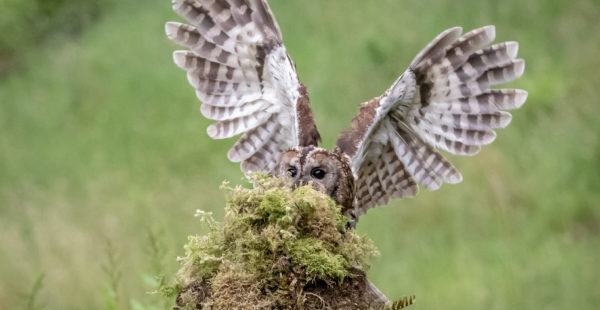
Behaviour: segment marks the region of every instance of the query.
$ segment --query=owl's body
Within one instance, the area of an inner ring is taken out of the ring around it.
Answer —
[[[519,108],[528,96],[525,91],[513,89],[492,89],[492,86],[512,81],[523,74],[524,61],[516,58],[518,47],[517,42],[505,42],[491,45],[495,37],[495,27],[489,26],[476,29],[461,36],[462,28],[456,27],[444,31],[418,53],[409,66],[387,91],[362,105],[358,114],[352,121],[351,128],[341,134],[333,152],[317,147],[320,139],[309,105],[308,92],[298,78],[292,61],[285,48],[280,30],[265,0],[174,0],[174,9],[192,25],[167,22],[167,37],[190,50],[174,52],[175,63],[187,71],[189,80],[202,103],[201,112],[205,117],[218,121],[206,130],[211,138],[222,139],[242,135],[227,154],[230,161],[239,162],[244,173],[258,170],[291,177],[295,186],[312,182],[314,187],[330,195],[348,215],[359,216],[374,206],[387,204],[389,200],[411,197],[418,193],[418,183],[430,190],[438,189],[443,183],[459,183],[462,175],[439,153],[438,149],[457,155],[473,155],[496,138],[495,129],[507,126],[512,117],[506,110]]]

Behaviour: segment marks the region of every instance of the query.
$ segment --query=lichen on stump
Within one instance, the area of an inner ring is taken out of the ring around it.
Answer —
[[[348,219],[341,214],[341,207],[336,205],[330,197],[307,186],[292,190],[286,180],[279,178],[272,178],[262,174],[254,174],[248,177],[254,188],[221,186],[228,193],[224,223],[218,223],[206,212],[198,211],[196,215],[208,226],[210,232],[201,236],[190,236],[188,243],[185,247],[186,255],[180,259],[182,266],[178,274],[178,284],[177,309],[368,309],[383,308],[382,301],[373,297],[365,272],[369,269],[369,260],[378,253],[372,242],[348,227]]]

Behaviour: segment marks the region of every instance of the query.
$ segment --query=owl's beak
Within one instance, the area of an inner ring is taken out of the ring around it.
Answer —
[[[302,178],[298,178],[298,179],[294,181],[292,185],[292,189],[296,189],[297,188],[308,184],[309,180],[307,179]]]

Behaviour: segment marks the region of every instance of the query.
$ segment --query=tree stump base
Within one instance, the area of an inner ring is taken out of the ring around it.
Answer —
[[[233,303],[228,305],[222,305],[218,308],[212,308],[215,306],[211,300],[213,294],[211,286],[207,281],[195,282],[187,286],[181,291],[177,297],[177,306],[173,310],[180,310],[225,309],[225,307],[232,307],[230,309],[287,309],[294,310],[331,309],[342,310],[375,309],[388,309],[390,304],[389,301],[371,282],[367,280],[365,273],[359,270],[353,270],[353,276],[338,284],[334,283],[328,283],[324,281],[316,281],[305,286],[297,288],[293,293],[289,295],[287,302],[282,300],[280,304],[276,305],[270,305],[265,308],[257,308],[256,305],[244,305],[242,301],[233,301]],[[268,298],[268,294],[265,294],[264,298]]]

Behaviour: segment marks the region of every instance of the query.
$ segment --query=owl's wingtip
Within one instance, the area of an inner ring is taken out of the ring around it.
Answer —
[[[165,24],[165,32],[167,36],[170,40],[173,40],[177,38],[178,28],[183,24],[176,22],[170,21]]]

